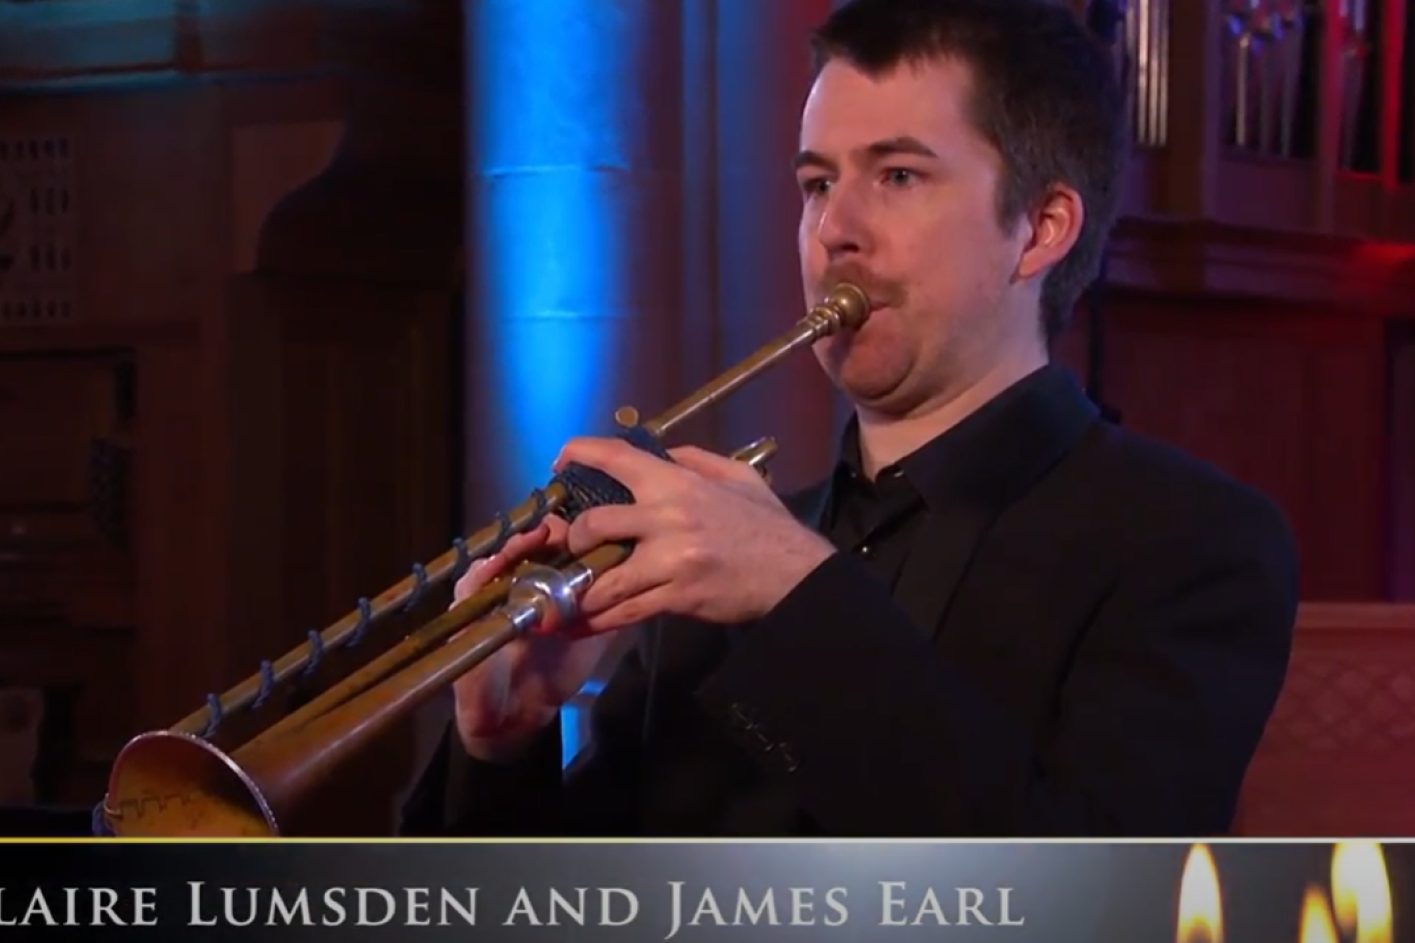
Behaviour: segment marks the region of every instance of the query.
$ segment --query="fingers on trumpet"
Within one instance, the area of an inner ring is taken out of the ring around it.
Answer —
[[[546,556],[563,547],[568,524],[558,517],[549,517],[533,528],[510,538],[497,553],[473,560],[467,570],[455,583],[453,597],[453,605],[480,591],[497,578],[512,576],[516,567],[524,562]]]
[[[512,537],[497,553],[472,561],[467,571],[454,583],[453,606],[481,591],[498,578],[513,577],[519,566],[564,551],[569,524],[552,515],[530,530]],[[729,475],[739,474],[745,465],[769,481],[769,463],[779,446],[774,438],[763,437],[733,452],[729,460],[694,449],[673,449],[687,466]]]
[[[499,552],[473,561],[467,571],[457,581],[454,587],[454,604],[481,590],[498,577],[512,575],[514,567],[523,562],[563,549],[568,525],[562,518],[551,516],[530,530],[512,537]],[[778,443],[773,437],[763,437],[733,452],[730,458],[753,469],[766,480],[770,480],[769,463],[778,451]]]

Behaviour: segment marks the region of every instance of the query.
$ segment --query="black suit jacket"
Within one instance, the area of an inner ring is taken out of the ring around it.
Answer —
[[[1292,534],[1271,502],[1204,463],[1103,422],[1069,376],[1035,385],[984,432],[984,460],[959,473],[957,507],[926,519],[893,595],[846,552],[830,558],[762,621],[733,629],[671,620],[643,631],[594,707],[594,747],[562,777],[559,732],[551,728],[520,762],[496,767],[467,760],[451,735],[442,742],[405,809],[404,834],[663,836],[777,835],[898,836],[1206,836],[1228,831],[1245,774],[1286,676],[1297,599],[1297,563]],[[789,505],[805,522],[818,522],[829,486],[791,496]]]

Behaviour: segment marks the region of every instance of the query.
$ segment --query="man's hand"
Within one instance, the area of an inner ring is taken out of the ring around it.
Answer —
[[[596,507],[579,516],[569,528],[566,543],[576,556],[606,542],[628,540],[637,544],[630,557],[591,586],[581,603],[588,627],[597,632],[624,627],[661,614],[674,614],[720,624],[739,624],[765,615],[835,550],[830,543],[796,521],[758,473],[747,464],[691,447],[670,450],[674,462],[666,462],[618,439],[582,438],[569,442],[555,463],[557,471],[571,461],[596,468],[617,479],[634,494],[636,504]]]
[[[556,718],[559,708],[582,688],[611,645],[612,636],[590,636],[587,629],[579,622],[547,634],[535,633],[512,642],[453,683],[457,729],[465,749],[472,755],[488,761],[510,756]],[[553,517],[532,530],[512,538],[499,554],[475,561],[455,586],[455,602],[469,597],[497,577],[509,574],[521,560],[563,547],[567,525]]]

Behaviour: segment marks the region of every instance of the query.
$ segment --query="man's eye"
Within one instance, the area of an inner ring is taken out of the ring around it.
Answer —
[[[885,181],[888,185],[896,187],[906,187],[918,182],[918,175],[915,171],[905,168],[892,168],[885,171],[884,176]]]
[[[802,193],[808,196],[814,196],[826,193],[831,183],[827,178],[821,177],[816,178],[809,178],[801,181],[800,185]]]

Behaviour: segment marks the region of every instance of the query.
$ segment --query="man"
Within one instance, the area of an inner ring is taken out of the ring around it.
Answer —
[[[1115,211],[1126,136],[1110,64],[1069,11],[1043,0],[859,0],[837,11],[816,36],[821,66],[804,110],[796,172],[802,195],[800,254],[808,302],[843,278],[865,287],[876,306],[863,329],[819,344],[820,363],[856,406],[833,476],[783,503],[746,467],[694,449],[675,450],[670,464],[616,440],[575,440],[561,456],[612,474],[637,500],[543,527],[472,570],[457,589],[462,596],[518,559],[551,546],[578,552],[608,540],[635,540],[634,555],[587,592],[578,624],[510,648],[457,683],[456,721],[409,802],[403,829],[410,834],[535,835],[1197,836],[1228,830],[1241,783],[1284,679],[1297,598],[1294,540],[1268,501],[1199,462],[1103,423],[1064,370],[1048,364],[1048,343],[1091,278]],[[595,706],[592,751],[562,777],[556,717],[621,628],[647,623]]]

